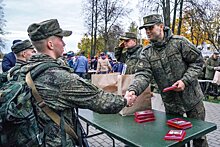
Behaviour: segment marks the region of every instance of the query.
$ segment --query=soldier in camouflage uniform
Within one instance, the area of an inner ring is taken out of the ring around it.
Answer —
[[[83,108],[92,110],[99,113],[117,113],[123,108],[127,105],[132,105],[136,97],[130,97],[124,98],[120,96],[109,93],[107,93],[88,82],[78,76],[69,70],[64,69],[61,65],[57,67],[52,67],[48,69],[38,76],[34,81],[34,82],[39,93],[43,99],[45,104],[51,108],[59,114],[63,113],[64,115],[65,121],[73,127],[74,125],[72,121],[73,116],[72,113],[72,108]],[[73,33],[70,31],[62,30],[59,25],[58,21],[56,19],[52,19],[37,23],[31,24],[28,28],[28,34],[32,42],[39,54],[34,55],[28,62],[28,65],[22,66],[21,71],[26,72],[33,66],[37,64],[43,62],[52,63],[56,63],[59,61],[57,59],[62,56],[64,49],[65,44],[62,38],[70,35]],[[38,114],[38,119],[40,123],[44,125],[45,136],[44,138],[45,146],[49,146],[53,147],[57,146],[61,146],[61,138],[62,137],[60,127],[49,118],[39,107],[41,107],[35,103]],[[75,146],[74,140],[66,132],[66,146]]]
[[[220,63],[218,57],[219,59],[219,52],[217,51],[215,51],[211,57],[207,59],[206,64],[205,79],[208,80],[213,80],[215,72],[215,71],[219,71],[220,69]],[[206,88],[204,92],[204,93],[208,99],[209,94],[210,95],[214,96],[214,99],[217,99],[218,95],[218,85],[216,83],[212,83],[208,82],[206,86]]]
[[[180,36],[173,35],[171,31],[168,27],[165,27],[162,21],[162,16],[157,14],[152,14],[154,15],[149,15],[143,18],[145,24],[139,28],[141,29],[145,28],[147,36],[150,40],[150,44],[142,51],[140,61],[137,65],[136,75],[125,96],[134,95],[139,95],[148,85],[153,76],[156,82],[161,93],[162,99],[164,103],[166,113],[173,114],[182,115],[185,113],[187,117],[200,119],[203,120],[205,119],[205,110],[204,105],[202,100],[204,96],[202,92],[197,78],[202,69],[203,63],[203,59],[200,51],[191,43],[184,37]],[[193,141],[194,146],[199,147],[208,146],[205,136],[202,137]],[[178,86],[174,91],[170,91],[165,93],[162,92],[163,89],[173,85]]]
[[[15,53],[16,57],[16,61],[15,66],[11,69],[9,70],[10,76],[13,76],[14,75],[13,72],[18,69],[20,69],[21,65],[26,64],[27,62],[35,52],[34,47],[29,40],[23,40],[25,41],[20,41],[14,44],[11,48],[14,53]]]
[[[125,35],[121,36],[120,39],[122,42],[119,47],[118,46],[115,50],[115,56],[117,60],[118,61],[126,64],[127,66],[125,74],[134,74],[135,72],[135,66],[137,62],[140,55],[140,53],[143,47],[142,46],[137,44],[137,35],[134,33],[130,32],[126,32]],[[126,50],[127,51],[123,51],[124,47]]]
[[[12,78],[19,70],[21,66],[22,65],[27,63],[27,62],[35,52],[34,47],[29,40],[27,40],[21,41],[23,40],[20,41],[15,43],[11,48],[16,57],[16,62],[15,66],[10,69],[6,74],[7,74],[7,78],[8,80]]]
[[[220,63],[218,59],[219,57],[219,52],[215,51],[211,57],[207,59],[206,64],[205,79],[209,80],[213,80],[214,76],[216,70],[220,70]]]

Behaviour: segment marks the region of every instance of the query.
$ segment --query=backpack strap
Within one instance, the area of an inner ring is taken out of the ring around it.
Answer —
[[[58,126],[62,125],[60,124],[61,120],[60,116],[47,106],[44,102],[44,101],[37,90],[35,85],[32,79],[30,72],[28,72],[28,74],[26,76],[26,81],[29,87],[31,87],[33,95],[35,99],[38,103],[38,106],[53,120]],[[75,139],[78,140],[78,137],[73,129],[65,122],[64,123],[64,129],[66,133],[67,133]]]
[[[7,79],[8,81],[12,79],[14,75],[15,75],[20,71],[18,70],[22,67],[19,65],[15,65],[14,67],[10,69],[7,73]]]
[[[31,76],[33,80],[37,78],[39,75],[40,74],[44,72],[46,70],[52,67],[58,67],[66,70],[70,72],[73,72],[72,69],[66,66],[62,66],[56,62],[42,62],[37,64],[29,70],[31,72]]]

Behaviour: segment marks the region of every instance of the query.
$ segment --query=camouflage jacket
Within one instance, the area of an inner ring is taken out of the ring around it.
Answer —
[[[18,73],[20,68],[22,67],[20,66],[27,64],[27,62],[17,59],[14,67],[13,67],[8,71],[7,72],[7,78],[8,80],[12,79],[13,76]]]
[[[72,113],[71,109],[75,107],[76,108],[83,108],[92,110],[99,113],[117,113],[126,105],[127,101],[123,97],[119,96],[109,93],[107,93],[81,78],[70,70],[66,70],[67,67],[63,68],[62,66],[59,67],[52,67],[48,69],[44,72],[39,75],[34,81],[34,82],[39,93],[44,100],[45,103],[56,112],[59,114],[62,112],[64,113],[64,117],[66,120],[66,122],[73,126],[72,119]],[[43,110],[39,108],[35,101],[35,103],[39,120],[44,127],[45,134],[45,140],[46,146],[50,146],[53,147],[57,146],[61,146],[61,132],[60,127],[55,124],[43,111]],[[36,54],[29,60],[27,65],[21,67],[21,72],[27,72],[33,66],[41,62],[58,62],[58,60],[53,59],[47,55],[41,54]],[[74,146],[74,142],[67,133],[66,136],[67,146]]]
[[[140,61],[137,65],[137,69],[135,77],[132,84],[129,87],[129,91],[134,90],[138,96],[148,85],[153,75],[159,89],[165,106],[166,112],[183,114],[183,113],[192,109],[196,104],[202,100],[203,96],[200,86],[197,79],[199,73],[201,72],[203,64],[203,59],[200,51],[191,43],[185,38],[180,36],[176,36],[172,34],[170,28],[165,28],[165,38],[163,42],[153,42],[142,51]],[[172,86],[177,80],[182,80],[186,86],[184,91],[180,92],[174,92],[174,91],[163,93],[162,90],[167,87]]]
[[[117,60],[118,61],[126,64],[127,66],[126,70],[126,74],[134,74],[135,72],[136,67],[135,67],[137,62],[138,62],[139,57],[140,59],[140,54],[143,48],[141,45],[137,45],[131,48],[127,49],[127,51],[125,52],[121,51],[124,49],[119,47],[115,49],[115,56]]]
[[[211,57],[207,59],[206,64],[205,79],[213,80],[215,72],[214,67],[218,67],[220,64],[219,60],[216,59],[216,61],[211,55]]]

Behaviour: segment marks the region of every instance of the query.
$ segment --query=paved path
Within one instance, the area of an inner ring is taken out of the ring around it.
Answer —
[[[206,110],[206,121],[215,123],[216,124],[217,124],[217,130],[214,131],[208,134],[207,137],[209,145],[209,147],[220,147],[220,130],[218,127],[219,125],[220,127],[220,104],[217,104],[208,102],[204,102]],[[88,139],[89,145],[92,147],[112,147],[112,141],[107,135],[103,134],[104,135],[101,135],[94,137]],[[160,97],[158,94],[154,94],[156,95],[152,98],[152,108],[157,110],[164,111],[164,107]],[[88,133],[93,134],[99,132],[99,131],[92,127],[90,127],[90,132]],[[116,147],[124,147],[124,144],[119,141],[115,140],[116,142]],[[84,126],[85,126],[84,122],[83,125]]]

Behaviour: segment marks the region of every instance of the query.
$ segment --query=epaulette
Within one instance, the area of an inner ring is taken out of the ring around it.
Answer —
[[[182,39],[180,40],[184,39],[184,37],[179,35],[173,35],[172,38],[175,39]]]

